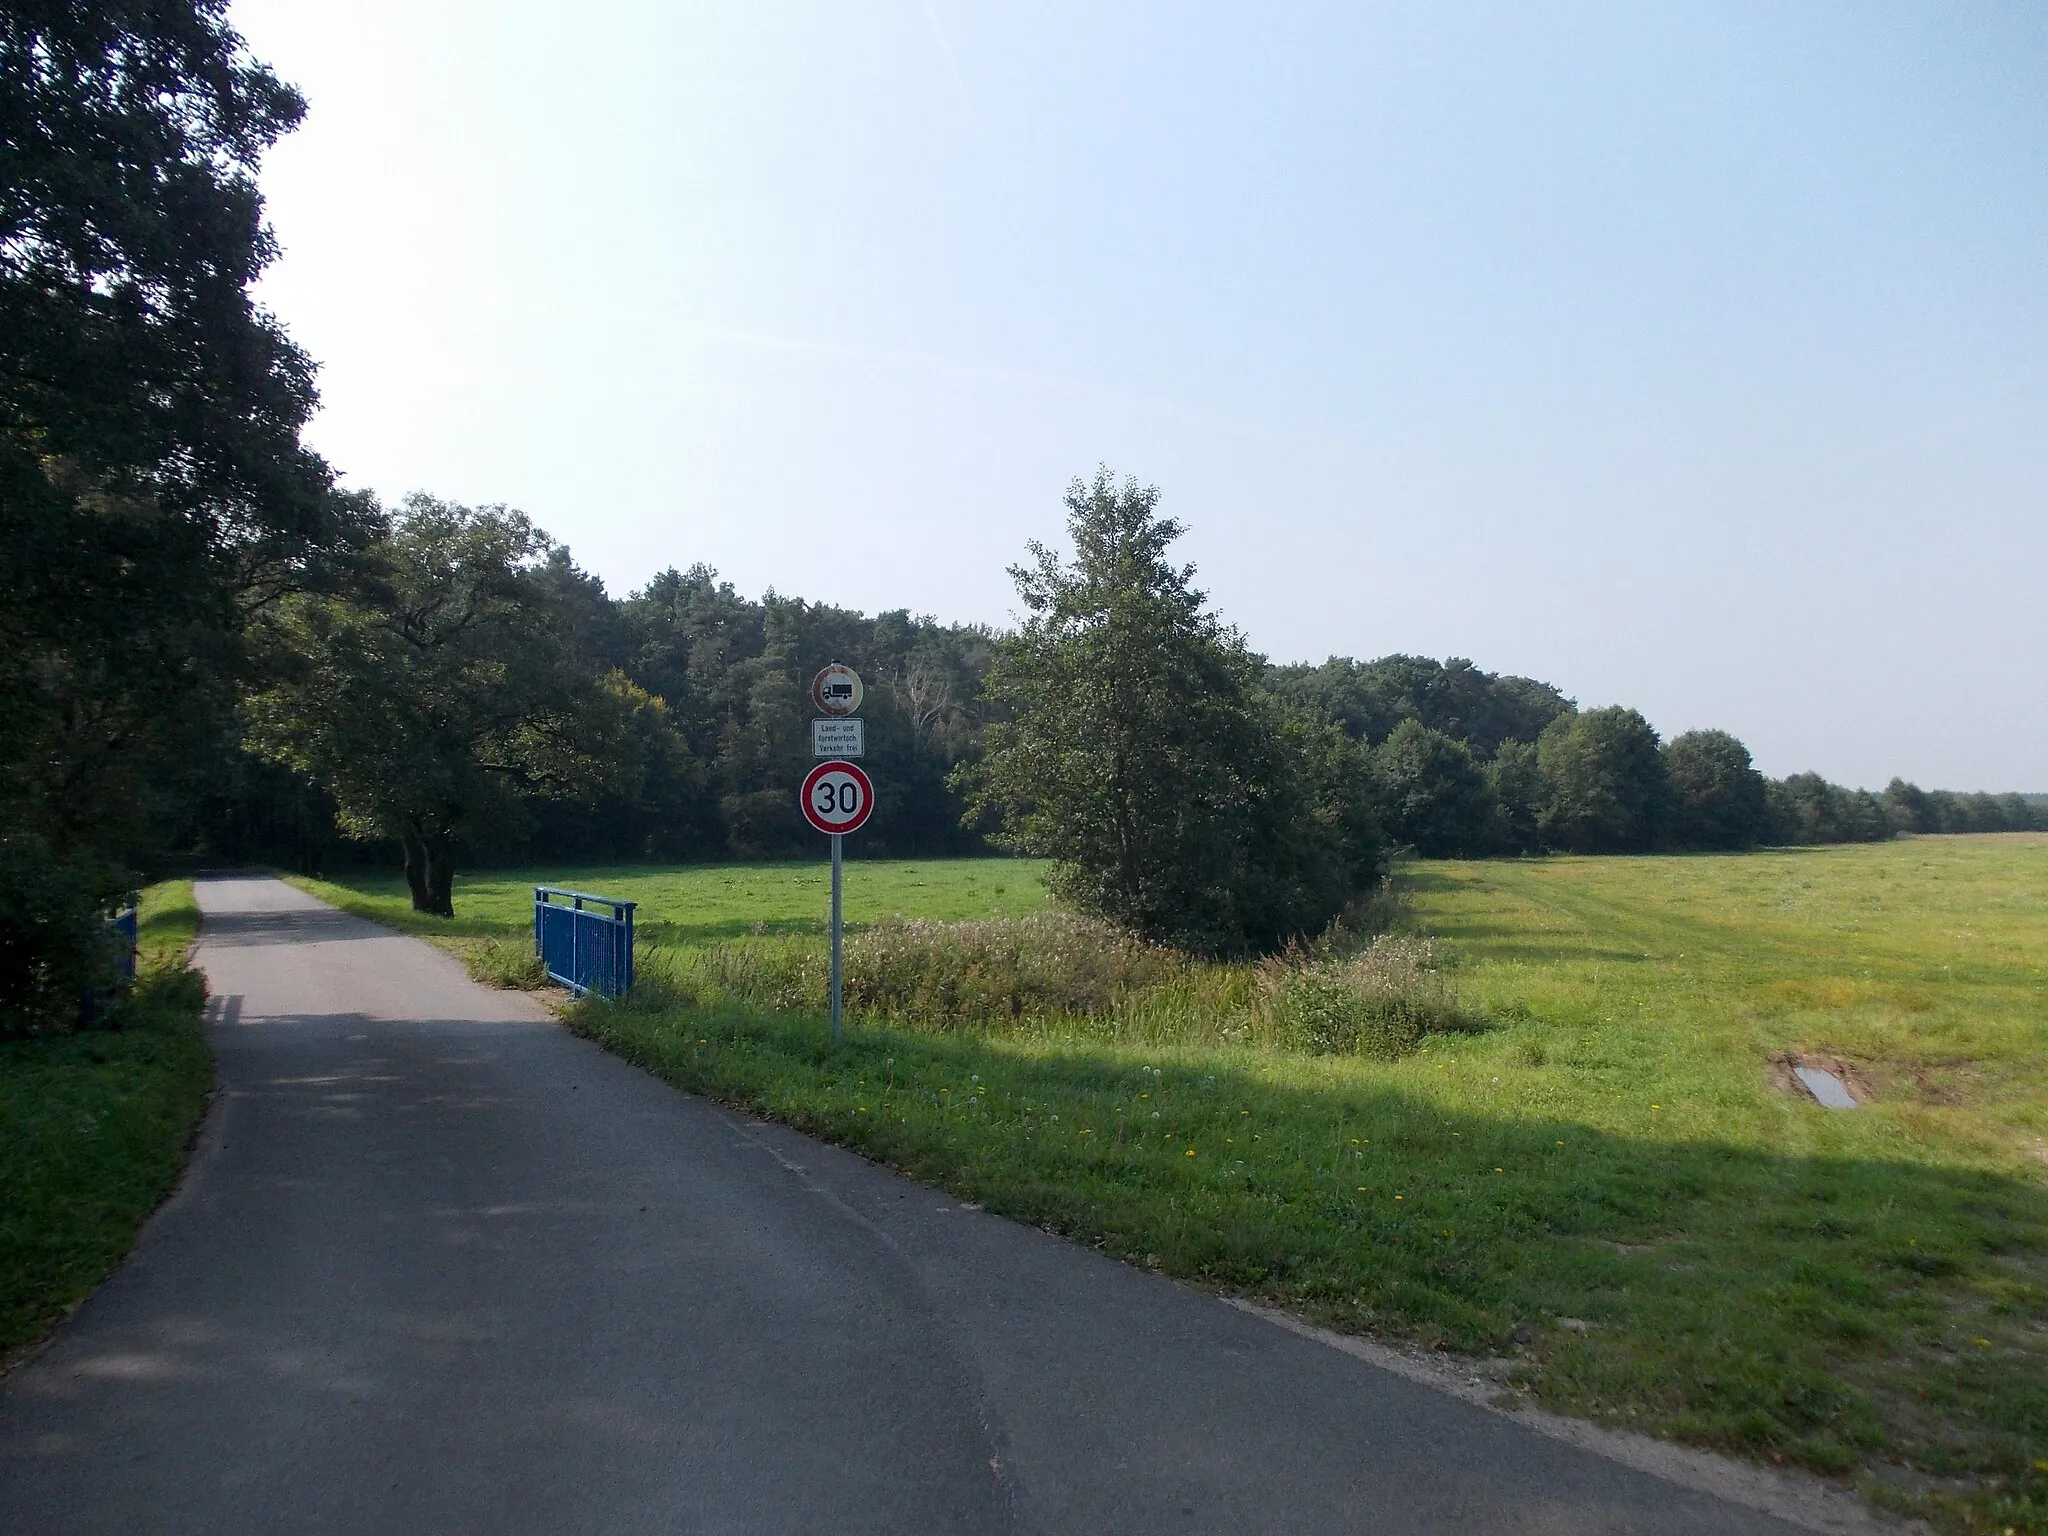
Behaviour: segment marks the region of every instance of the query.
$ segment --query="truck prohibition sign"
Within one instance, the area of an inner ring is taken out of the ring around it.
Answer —
[[[871,814],[873,799],[872,784],[865,772],[853,762],[832,760],[818,763],[804,779],[800,795],[801,808],[806,819],[816,830],[833,836],[858,830]]]

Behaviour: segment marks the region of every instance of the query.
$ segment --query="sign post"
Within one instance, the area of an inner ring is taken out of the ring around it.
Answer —
[[[829,837],[831,850],[831,1011],[834,1041],[840,1040],[842,1026],[842,848],[844,835],[861,827],[871,814],[873,799],[872,783],[859,765],[839,759],[818,763],[805,778],[799,801],[808,823]]]
[[[800,793],[800,805],[807,822],[829,838],[831,866],[830,933],[830,1015],[833,1043],[841,1041],[843,1026],[843,837],[863,825],[873,809],[873,785],[863,770],[849,759],[864,754],[863,722],[850,718],[859,707],[864,693],[860,679],[851,669],[835,662],[821,671],[812,684],[813,701],[829,717],[813,720],[814,753],[829,760],[818,763],[805,778]]]
[[[842,903],[843,834],[835,833],[830,836],[830,865],[831,871],[829,984],[830,988],[830,1018],[833,1043],[837,1046],[842,1040],[843,984],[842,939],[843,928]]]

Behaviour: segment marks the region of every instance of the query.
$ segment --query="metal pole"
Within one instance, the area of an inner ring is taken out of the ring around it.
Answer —
[[[842,853],[843,835],[831,834],[830,999],[832,1035],[835,1044],[840,1043],[842,1034]]]

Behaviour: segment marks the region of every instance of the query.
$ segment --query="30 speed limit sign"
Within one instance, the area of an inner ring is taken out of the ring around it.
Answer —
[[[800,801],[804,816],[815,829],[826,834],[844,834],[857,830],[869,817],[873,802],[873,784],[857,764],[840,759],[818,763],[803,780]]]

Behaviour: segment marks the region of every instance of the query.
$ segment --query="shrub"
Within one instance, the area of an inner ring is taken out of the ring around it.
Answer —
[[[1204,963],[1176,951],[1137,942],[1106,922],[1063,914],[959,924],[924,920],[881,925],[848,935],[843,994],[850,1017],[935,1032],[1043,1022],[1134,1041],[1251,1045],[1324,1054],[1400,1055],[1425,1033],[1478,1028],[1460,1006],[1427,941],[1381,936],[1349,959],[1301,950],[1257,965]],[[829,957],[824,945],[809,936],[735,941],[692,955],[651,953],[643,964],[630,1006],[651,1008],[740,1006],[816,1014],[828,1005]]]
[[[1383,937],[1355,959],[1276,968],[1274,1007],[1281,1043],[1316,1054],[1355,1054],[1391,1059],[1413,1048],[1424,1033],[1471,1029],[1474,1025],[1458,1006],[1455,991],[1437,968],[1433,947],[1428,941]]]
[[[110,903],[121,894],[120,880],[105,869],[57,861],[46,844],[33,836],[0,837],[0,877],[10,897],[0,911],[0,1038],[66,1032],[78,1026],[84,999],[116,983],[121,950],[106,921]]]
[[[849,1012],[882,1021],[950,1027],[965,1023],[990,1024],[1038,1017],[1113,1013],[1134,995],[1177,974],[1190,963],[1182,955],[1131,939],[1109,924],[1058,913],[1018,919],[955,923],[921,920],[880,925],[849,934],[844,951],[843,999]],[[720,944],[698,957],[696,979],[670,968],[654,983],[674,996],[704,991],[769,1009],[821,1011],[828,1005],[829,953],[813,939]]]
[[[1136,941],[1106,923],[1056,913],[1013,920],[957,923],[914,921],[880,926],[855,935],[846,947],[844,987],[847,1006],[879,1019],[990,1023],[1033,1017],[1114,1013],[1136,992],[1161,984],[1189,963],[1176,952]]]

